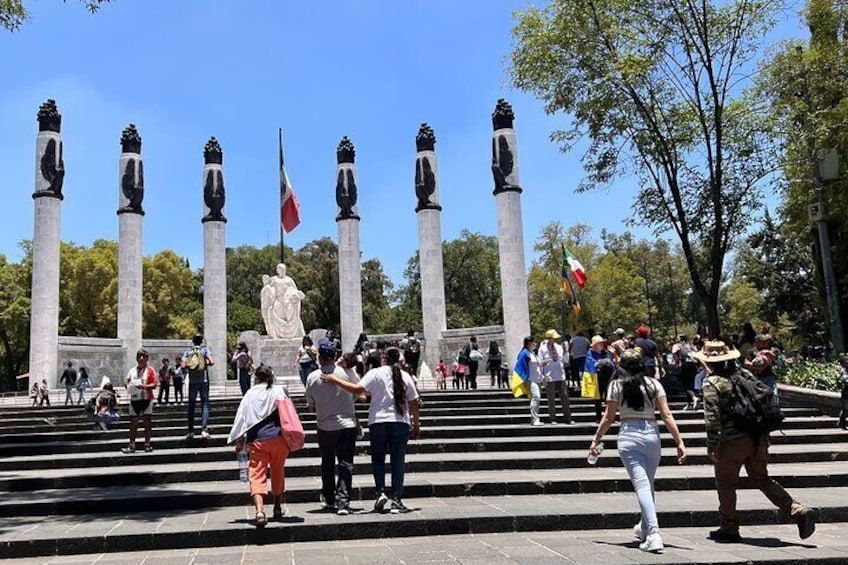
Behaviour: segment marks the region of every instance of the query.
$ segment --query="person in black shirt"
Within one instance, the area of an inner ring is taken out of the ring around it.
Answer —
[[[650,330],[647,326],[640,326],[637,330],[637,338],[635,342],[635,346],[641,349],[645,368],[647,375],[660,379],[659,368],[661,365],[661,358],[657,344],[648,337]]]
[[[66,391],[65,405],[74,404],[72,396],[73,390],[76,384],[77,378],[77,371],[73,367],[73,363],[69,360],[60,378],[60,383],[64,383]]]

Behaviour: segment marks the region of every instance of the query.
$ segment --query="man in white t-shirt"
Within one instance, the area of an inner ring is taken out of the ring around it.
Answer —
[[[333,375],[339,379],[356,384],[359,380],[354,371],[346,371],[335,364],[336,348],[329,344],[322,344],[318,349],[319,367],[307,377],[305,396],[308,406],[316,411],[318,443],[321,456],[322,491],[320,495],[326,510],[332,509],[334,502],[337,514],[346,515],[350,513],[349,505],[352,481],[353,462],[357,432],[357,424],[353,394],[340,390],[333,384],[324,379],[322,375]],[[336,483],[335,470],[336,461],[338,461],[338,480]]]

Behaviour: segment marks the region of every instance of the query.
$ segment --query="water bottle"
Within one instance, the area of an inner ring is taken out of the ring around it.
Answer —
[[[238,457],[239,477],[240,481],[244,483],[248,482],[248,474],[249,458],[248,453],[246,447],[238,452]]]
[[[587,462],[591,465],[595,465],[597,462],[604,449],[604,445],[601,441],[596,447],[597,455],[590,454],[587,458]]]

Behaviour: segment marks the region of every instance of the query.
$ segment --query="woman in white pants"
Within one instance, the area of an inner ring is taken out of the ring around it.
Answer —
[[[654,497],[654,479],[660,460],[661,451],[659,430],[654,410],[659,410],[660,415],[676,443],[678,463],[682,464],[686,458],[685,447],[674,419],[670,412],[663,387],[657,379],[646,376],[641,351],[634,349],[627,350],[622,354],[617,378],[610,383],[607,395],[606,409],[590,447],[590,454],[598,455],[598,444],[615,419],[616,414],[620,413],[621,424],[618,436],[618,452],[632,482],[641,509],[641,521],[634,528],[634,534],[641,542],[639,548],[647,552],[661,552],[664,547],[660,533]]]

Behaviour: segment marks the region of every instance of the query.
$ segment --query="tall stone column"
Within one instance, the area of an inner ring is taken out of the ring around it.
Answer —
[[[61,118],[54,100],[48,99],[39,109],[37,117],[39,128],[36,144],[34,203],[34,222],[32,270],[30,346],[29,359],[30,375],[29,379],[30,387],[45,378],[50,386],[56,386],[58,381],[57,357],[58,353],[59,290],[60,282],[60,233],[62,192],[64,175],[63,147],[60,135]]]
[[[228,363],[227,348],[227,299],[225,226],[227,221],[223,214],[225,202],[225,189],[222,163],[223,159],[222,149],[215,137],[211,137],[204,149],[203,192],[204,214],[202,221],[204,228],[204,336],[207,344],[211,349],[217,363],[209,368],[210,382],[217,384],[225,383]]]
[[[143,215],[142,203],[144,194],[143,181],[143,166],[140,153],[142,141],[134,123],[129,125],[122,133],[121,140],[122,151],[119,162],[119,205],[117,213],[119,218],[118,289],[117,337],[122,340],[124,356],[123,367],[127,370],[136,364],[135,356],[142,343],[143,265]]]
[[[416,213],[418,218],[419,252],[423,330],[426,346],[424,352],[424,359],[432,371],[436,368],[440,355],[440,345],[443,331],[447,329],[442,246],[440,197],[438,175],[438,162],[434,148],[436,141],[432,128],[424,122],[420,128],[416,137],[417,156],[415,166],[415,192],[417,199]]]
[[[530,333],[529,308],[524,246],[522,209],[520,197],[522,190],[520,186],[516,136],[513,127],[514,114],[510,104],[499,98],[492,116],[494,133],[492,150],[493,156],[492,169],[495,187],[494,192],[497,207],[499,254],[505,335],[506,357],[510,365],[522,348],[522,339]]]
[[[341,337],[343,351],[348,352],[352,351],[358,337],[363,330],[359,219],[358,212],[355,161],[355,148],[346,135],[337,147],[337,171],[336,200],[339,212],[336,220],[338,225],[340,306],[341,312]]]

